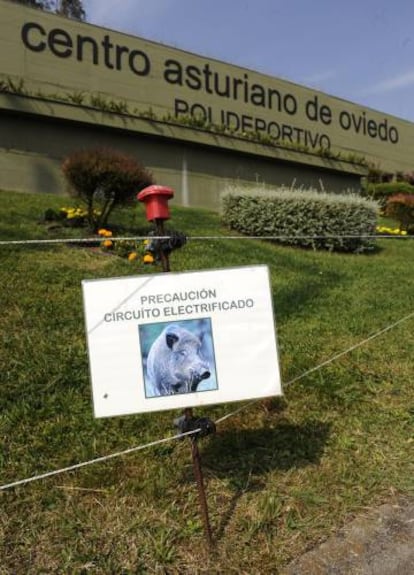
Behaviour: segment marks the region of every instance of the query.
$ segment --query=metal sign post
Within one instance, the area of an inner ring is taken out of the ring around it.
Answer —
[[[203,519],[204,530],[207,543],[210,549],[213,545],[213,541],[210,523],[206,496],[204,484],[204,479],[201,465],[201,461],[197,441],[197,437],[191,437],[191,448],[194,471],[198,489],[199,501],[202,519]]]
[[[175,422],[181,433],[194,432],[190,436],[192,458],[195,478],[197,484],[200,507],[206,539],[209,548],[213,547],[213,540],[209,517],[207,501],[201,464],[201,460],[197,442],[199,438],[215,432],[215,424],[207,418],[197,418],[193,416],[192,410],[188,407],[182,417],[178,418]],[[137,195],[137,199],[145,203],[147,220],[153,222],[155,226],[155,232],[158,237],[165,237],[164,221],[170,217],[168,205],[168,201],[174,194],[174,190],[163,186],[153,185],[144,189]],[[169,253],[173,246],[173,242],[166,242],[159,239],[156,243],[157,249],[157,254],[162,266],[163,272],[170,272]],[[178,243],[183,243],[182,237]]]
[[[204,478],[201,463],[201,459],[198,447],[198,439],[216,432],[216,427],[213,421],[208,418],[198,418],[193,416],[192,408],[189,408],[184,411],[184,414],[174,422],[182,434],[194,431],[194,433],[190,435],[192,460],[193,462],[194,473],[198,489],[199,502],[206,540],[209,548],[212,548],[214,544],[209,517],[207,501],[204,483]]]
[[[163,272],[169,272],[170,270],[169,256],[167,252],[162,248],[162,242],[159,242],[160,247],[159,250],[159,256],[161,263]],[[164,219],[157,218],[154,223],[155,223],[156,232],[155,232],[157,236],[165,236]]]

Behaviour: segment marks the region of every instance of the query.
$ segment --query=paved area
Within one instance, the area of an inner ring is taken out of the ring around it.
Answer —
[[[282,575],[414,575],[414,500],[401,500],[396,503],[387,504],[371,511],[365,515],[356,519],[341,530],[338,534],[296,560],[284,571]]]

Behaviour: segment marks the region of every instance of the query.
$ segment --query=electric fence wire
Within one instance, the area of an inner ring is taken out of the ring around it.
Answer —
[[[102,462],[124,455],[139,451],[191,435],[198,433],[201,429],[197,429],[187,432],[178,434],[133,447],[124,450],[73,465],[9,483],[0,486],[0,491],[3,491],[39,480],[48,478],[52,476],[75,470],[89,465]],[[330,364],[354,350],[384,334],[406,321],[414,317],[414,311],[379,330],[375,332],[359,342],[338,353],[314,367],[309,369],[285,383],[282,387],[284,388],[302,379],[325,366]],[[258,403],[262,399],[254,399],[235,410],[216,420],[215,424],[219,424],[228,419]]]
[[[210,241],[217,240],[269,240],[273,241],[282,240],[309,240],[332,239],[397,239],[401,240],[408,239],[414,239],[414,235],[379,234],[327,235],[278,235],[264,236],[260,235],[250,236],[213,236],[187,236],[186,239],[191,241],[194,240],[201,241],[206,240]],[[0,240],[0,246],[25,245],[82,244],[100,244],[104,239],[95,237],[93,238],[64,238],[42,239],[20,240]],[[110,241],[114,242],[133,241],[156,240],[169,240],[170,236],[145,235],[141,236],[109,237]]]

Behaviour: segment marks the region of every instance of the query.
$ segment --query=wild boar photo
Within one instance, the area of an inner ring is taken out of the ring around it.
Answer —
[[[210,320],[197,320],[189,322],[181,322],[160,325],[164,328],[149,345],[150,335],[154,329],[150,326],[141,326],[140,333],[149,352],[144,353],[146,397],[152,397],[205,391],[217,388],[212,343]]]

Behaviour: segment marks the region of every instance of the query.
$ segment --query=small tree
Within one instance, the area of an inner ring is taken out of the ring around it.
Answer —
[[[62,171],[70,186],[72,195],[80,199],[86,205],[88,225],[93,233],[100,229],[106,227],[111,213],[118,206],[131,204],[139,191],[154,183],[152,174],[134,158],[110,149],[95,149],[76,152],[67,157],[62,164]]]
[[[70,18],[82,21],[85,20],[86,16],[83,6],[82,0],[12,0],[15,2],[48,11],[52,11]]]
[[[414,231],[414,194],[398,194],[389,198],[385,210],[386,215],[395,218],[400,224],[400,229],[410,233]]]
[[[56,13],[61,14],[70,18],[78,20],[83,21],[85,20],[86,14],[82,4],[81,0],[57,0],[55,9]]]

